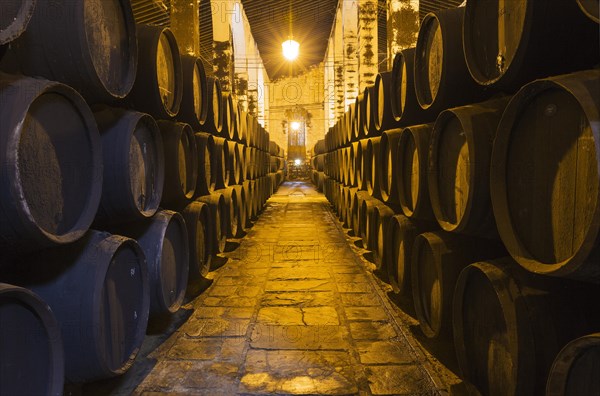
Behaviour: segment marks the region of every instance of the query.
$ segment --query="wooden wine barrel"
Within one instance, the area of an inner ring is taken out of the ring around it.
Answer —
[[[247,215],[246,221],[245,228],[248,228],[252,226],[252,220],[255,218],[254,207],[255,185],[253,180],[247,180],[241,185],[244,187],[246,194],[246,217]]]
[[[140,61],[143,65],[143,36],[136,37],[136,28],[133,15],[129,1],[117,0],[99,0],[74,3],[68,0],[37,1],[30,21],[25,32],[11,46],[16,52],[20,67],[24,74],[32,76],[40,76],[67,84],[82,94],[88,102],[95,103],[123,98],[130,92],[136,79],[136,71],[138,64],[138,39],[140,43]],[[7,18],[12,21],[8,33],[28,16],[32,9],[32,1],[17,2],[10,0],[9,4],[21,3],[20,12],[15,16],[14,11],[4,15],[5,1],[2,2],[3,21]],[[7,33],[2,29],[1,36]]]
[[[386,237],[389,229],[390,219],[394,216],[395,212],[394,208],[387,205],[379,201],[375,203],[371,219],[371,245],[373,253],[374,262],[377,269],[382,269],[387,258],[386,255],[389,255],[394,246],[386,243],[387,242]]]
[[[232,141],[227,141],[224,143],[228,146],[227,153],[227,158],[225,159],[227,163],[226,167],[225,182],[225,186],[232,186],[238,184],[240,180],[241,175],[240,174],[241,170],[239,164],[241,161],[240,155],[240,151],[236,142]]]
[[[238,163],[239,171],[239,177],[238,184],[240,184],[247,179],[246,178],[248,171],[248,165],[247,161],[248,151],[248,147],[244,146],[243,144],[239,143],[237,147],[239,154],[239,159]]]
[[[164,150],[165,166],[165,172],[163,194],[161,203],[162,207],[178,210],[186,206],[191,202],[195,194],[196,185],[198,177],[198,159],[196,141],[194,133],[188,124],[160,120],[158,124],[162,137]]]
[[[449,339],[452,335],[452,302],[455,285],[461,270],[474,261],[503,257],[505,252],[501,245],[490,241],[440,231],[438,232],[429,232],[419,235],[415,240],[412,251],[411,266],[411,285],[415,310],[422,332],[429,338]]]
[[[247,133],[248,128],[247,121],[247,113],[243,108],[242,104],[238,103],[237,119],[238,129],[238,135],[236,140],[240,143],[246,145],[247,143]]]
[[[212,242],[212,248],[211,250],[214,255],[224,252],[227,238],[227,210],[224,197],[219,193],[214,192],[209,195],[199,197],[197,200],[208,205],[211,213],[211,224],[212,228],[210,232],[212,236],[211,238]]]
[[[207,95],[207,118],[201,131],[210,133],[217,136],[220,136],[223,128],[223,106],[221,84],[217,78],[211,77],[206,77]]]
[[[92,112],[81,96],[71,88],[62,84],[44,80],[0,74],[0,172],[0,245],[2,253],[7,253],[6,248],[24,248],[26,252],[48,246],[71,243],[83,236],[94,219],[100,200],[102,184],[102,165],[101,140]]]
[[[208,140],[213,143],[210,147],[211,159],[211,191],[213,191],[225,188],[225,182],[227,178],[227,160],[229,156],[227,141],[223,138],[213,136],[212,140]]]
[[[366,199],[372,199],[366,191],[358,190],[352,195],[351,205],[350,205],[352,217],[351,223],[354,236],[362,238],[361,233],[361,229],[364,225],[365,219],[361,218],[363,201]]]
[[[212,183],[212,162],[211,147],[214,146],[213,136],[209,134],[199,132],[195,134],[198,162],[198,167],[196,187],[194,199],[201,196],[210,194],[211,189],[214,190]]]
[[[490,166],[492,147],[499,121],[510,98],[501,98],[474,105],[470,105],[446,110],[439,115],[432,132],[429,153],[429,164],[428,181],[431,204],[436,218],[442,229],[451,232],[457,232],[482,237],[497,238],[498,236],[491,206],[490,189]]]
[[[0,394],[7,395],[59,395],[63,394],[64,374],[64,354],[60,328],[49,306],[36,294],[26,289],[12,285],[0,283],[0,322],[4,325],[0,326],[0,379]]]
[[[251,180],[255,179],[256,177],[256,149],[252,147],[246,147],[245,163],[246,167],[246,179]]]
[[[600,364],[600,333],[594,333],[576,339],[567,344],[557,356],[551,368],[546,388],[545,396],[567,396],[590,395],[600,394],[600,380],[597,375]]]
[[[424,109],[428,109],[436,115],[441,111],[445,109],[479,101],[486,97],[484,89],[477,84],[470,75],[465,62],[462,49],[462,27],[465,11],[464,7],[450,9],[443,9],[427,14],[421,24],[415,52],[414,77],[414,83],[416,95],[419,105]]]
[[[576,1],[560,1],[555,3],[542,0],[524,0],[506,7],[504,1],[469,2],[466,7],[463,31],[464,53],[469,70],[474,79],[482,85],[491,85],[512,93],[525,84],[535,79],[591,68],[597,64],[600,57],[598,25],[584,15],[578,7]],[[595,1],[596,17],[599,5]],[[556,51],[560,48],[559,57]]]
[[[50,307],[60,326],[64,348],[65,376],[67,381],[77,383],[101,379],[123,374],[132,366],[144,339],[148,319],[150,300],[149,269],[144,253],[136,241],[120,236],[114,236],[103,232],[91,231],[74,244],[47,250],[28,259],[21,268],[22,272],[17,275],[19,282],[40,296]]]
[[[397,53],[394,59],[391,84],[392,84],[391,108],[395,119],[398,123],[398,125],[403,127],[427,123],[434,121],[437,115],[436,109],[423,109],[418,102],[415,89],[415,48],[410,48]]]
[[[174,313],[178,311],[183,301],[187,286],[189,270],[189,248],[186,224],[183,218],[179,213],[167,210],[161,210],[152,218],[138,223],[121,226],[112,230],[137,240],[145,254],[148,263],[150,282],[150,314],[155,316]]]
[[[370,216],[372,208],[375,203],[375,199],[366,193],[365,195],[361,194],[358,195],[358,232],[357,236],[361,238],[363,247],[364,249],[371,250],[370,239],[371,234],[371,230],[369,224]]]
[[[374,137],[380,135],[380,131],[375,128],[375,117],[373,100],[374,100],[374,86],[365,87],[363,101],[361,107],[362,114],[361,117],[363,129],[363,133],[365,137]]]
[[[226,228],[224,231],[227,237],[233,238],[236,235],[238,235],[238,228],[241,224],[241,220],[239,216],[239,204],[236,190],[232,187],[228,187],[214,192],[217,194],[221,193],[224,199],[225,209],[225,218]]]
[[[238,133],[237,130],[237,103],[235,103],[233,97],[230,92],[223,92],[223,103],[222,107],[223,111],[223,124],[222,135],[230,140],[234,140]]]
[[[203,63],[200,58],[189,55],[181,55],[181,59],[183,78],[183,89],[182,100],[179,113],[177,119],[182,122],[189,124],[195,132],[201,130],[207,118],[208,104],[208,95],[206,83],[206,75]]]
[[[594,0],[577,0],[577,3],[586,16],[596,23],[600,23],[600,5]]]
[[[491,191],[493,208],[500,236],[513,258],[526,269],[537,273],[600,282],[600,253],[597,246],[600,234],[600,177],[598,170],[600,155],[597,150],[600,138],[600,71],[596,70],[541,80],[526,85],[510,102],[499,125],[492,156],[491,173]]]
[[[181,213],[185,221],[187,230],[189,250],[189,269],[188,280],[198,280],[206,276],[210,270],[211,262],[211,246],[212,238],[211,231],[212,227],[211,223],[210,210],[207,204],[198,201],[194,201],[187,206]]]
[[[379,181],[382,168],[380,147],[381,137],[375,137],[368,139],[367,150],[367,161],[371,161],[371,165],[369,167],[370,171],[370,175],[367,179],[367,190],[372,197],[379,199],[381,198]]]
[[[365,110],[366,104],[364,103],[366,99],[364,96],[364,91],[358,94],[355,100],[353,127],[352,137],[351,141],[355,141],[363,139],[366,137],[364,133],[364,126]],[[341,143],[345,144],[348,143],[344,141]]]
[[[378,74],[375,80],[374,88],[371,92],[372,96],[370,99],[372,107],[372,112],[373,126],[377,134],[381,135],[386,130],[397,128],[400,124],[396,120],[392,111],[392,102],[391,98],[394,91],[392,89],[392,74],[389,70]]]
[[[2,4],[2,13],[0,16],[0,45],[3,45],[12,41],[19,37],[26,29],[33,14],[36,4],[36,0],[4,0]]]
[[[357,186],[362,190],[366,190],[369,177],[371,176],[371,160],[368,156],[368,139],[363,139],[359,141],[360,145],[357,153],[357,168],[356,172],[357,182]],[[360,162],[360,167],[358,164]]]
[[[165,179],[165,161],[162,135],[155,121],[150,115],[142,113],[113,108],[104,108],[94,114],[100,131],[102,142],[103,166],[103,183],[100,204],[95,221],[95,225],[134,221],[153,216],[157,211],[162,198]]]
[[[398,142],[398,165],[396,183],[398,190],[399,202],[403,214],[409,218],[425,220],[434,220],[435,218],[430,202],[428,166],[429,162],[429,150],[433,124],[425,124],[404,128]]]
[[[360,169],[360,166],[362,158],[358,158],[359,153],[358,153],[361,142],[353,142],[349,148],[349,168],[350,166],[349,173],[349,185],[353,187],[358,186],[358,173]]]
[[[239,222],[237,232],[234,236],[236,238],[240,238],[244,236],[245,232],[245,228],[247,228],[248,222],[248,214],[247,210],[248,204],[247,202],[248,198],[246,188],[244,185],[237,185],[232,187],[236,192],[238,204],[236,210],[238,212]]]
[[[378,173],[379,181],[380,194],[382,201],[392,204],[399,204],[398,186],[397,183],[400,157],[398,155],[398,143],[402,130],[400,129],[391,129],[383,132],[381,136],[380,145],[380,168]]]
[[[457,281],[453,305],[454,344],[462,377],[477,387],[482,394],[515,396],[520,395],[543,395],[546,388],[548,375],[553,361],[563,346],[573,339],[598,330],[597,312],[588,302],[598,300],[597,288],[591,290],[581,283],[536,276],[522,270],[509,258],[485,262],[478,262],[467,267],[462,271]],[[593,394],[584,392],[577,395]]]
[[[411,288],[411,276],[412,250],[416,237],[422,233],[432,231],[438,228],[433,222],[426,222],[410,219],[400,213],[391,217],[388,224],[387,233],[384,237],[385,239],[385,257],[384,264],[387,268],[388,277],[394,293],[404,296],[412,297]]]
[[[137,25],[139,48],[139,61],[135,83],[127,99],[136,110],[148,113],[157,119],[172,119],[178,115],[183,97],[183,77],[181,60],[177,43],[175,37],[169,28],[145,25]]]

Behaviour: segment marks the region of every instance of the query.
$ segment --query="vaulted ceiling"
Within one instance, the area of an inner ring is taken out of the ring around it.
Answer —
[[[276,79],[289,74],[290,66],[294,67],[294,73],[304,71],[323,60],[336,11],[338,0],[291,0],[292,18],[292,32],[294,39],[300,43],[300,56],[292,65],[283,57],[281,44],[288,39],[290,32],[290,0],[241,0],[250,24],[251,29],[270,79]]]

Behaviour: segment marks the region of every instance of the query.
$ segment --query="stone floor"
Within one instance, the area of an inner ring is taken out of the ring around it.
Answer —
[[[399,310],[388,302],[380,282],[372,274],[333,215],[325,197],[308,184],[287,181],[268,202],[266,209],[235,250],[227,254],[227,263],[210,274],[212,285],[182,308],[189,315],[155,348],[146,354],[151,365],[139,378],[133,393],[144,395],[168,394],[228,395],[293,394],[428,395],[445,394],[448,383],[440,380],[439,369],[417,344],[397,314]]]

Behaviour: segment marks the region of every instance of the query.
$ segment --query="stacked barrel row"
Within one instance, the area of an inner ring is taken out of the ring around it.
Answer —
[[[311,180],[313,184],[317,187],[318,191],[322,192],[324,187],[325,177],[325,156],[326,152],[325,139],[317,141],[313,149],[313,154],[311,158]]]
[[[427,15],[421,26],[416,47],[396,54],[393,71],[379,74],[374,86],[366,88],[325,136],[324,192],[345,226],[372,252],[372,260],[401,297],[412,303],[424,336],[454,345],[462,376],[484,395],[576,395],[600,393],[597,377],[600,319],[597,306],[600,294],[600,121],[600,70],[594,68],[599,62],[597,6],[594,19],[582,10],[590,3],[570,1],[553,2],[530,0],[510,3],[467,0],[466,7],[440,11]]]
[[[269,142],[269,135],[255,118],[238,107],[229,93],[221,92],[219,80],[206,75],[199,58],[181,54],[169,28],[135,25],[129,1],[117,0],[94,2],[80,0],[34,1],[8,0],[1,2],[0,85],[0,282],[0,305],[0,394],[62,394],[65,377],[68,382],[85,382],[122,374],[130,368],[140,350],[149,317],[161,318],[179,310],[189,281],[202,278],[210,269],[212,258],[224,251],[227,237],[241,237],[283,178],[271,169],[270,151],[283,157],[283,151]]]

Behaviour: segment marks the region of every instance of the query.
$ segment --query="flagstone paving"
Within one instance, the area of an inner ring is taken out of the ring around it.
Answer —
[[[436,373],[428,367],[429,362],[402,328],[389,305],[382,302],[382,293],[376,291],[378,284],[352,248],[323,195],[307,184],[286,182],[269,201],[263,213],[234,251],[226,254],[227,263],[210,274],[213,284],[197,298],[183,307],[193,313],[165,342],[147,356],[157,362],[134,390],[138,395],[171,394],[228,395],[296,394],[432,395],[444,393]]]

